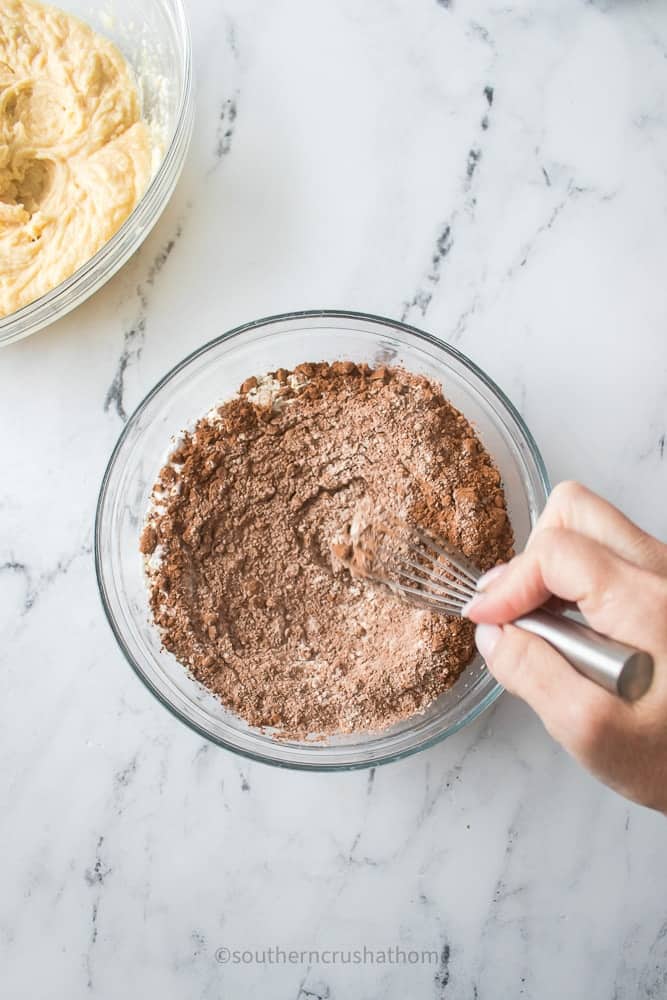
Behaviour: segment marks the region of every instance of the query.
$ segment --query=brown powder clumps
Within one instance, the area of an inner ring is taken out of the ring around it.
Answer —
[[[151,608],[164,645],[227,706],[253,725],[274,727],[283,739],[381,728],[422,710],[455,681],[474,653],[473,628],[469,622],[410,607],[367,581],[350,576],[341,536],[361,503],[385,509],[448,539],[483,570],[511,557],[513,540],[499,474],[467,421],[428,379],[398,369],[341,362],[302,365],[244,381],[238,396],[205,416],[183,439],[160,474],[139,546],[147,559]]]

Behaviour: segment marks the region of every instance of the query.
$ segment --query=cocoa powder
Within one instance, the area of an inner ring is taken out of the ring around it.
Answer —
[[[471,623],[411,607],[365,580],[350,576],[339,539],[361,503],[375,505],[448,539],[483,570],[511,557],[513,541],[500,476],[469,423],[428,379],[398,369],[341,362],[304,364],[244,381],[237,397],[217,407],[184,436],[159,475],[140,545],[146,558],[152,613],[165,647],[229,708],[256,727],[272,727],[282,739],[382,728],[422,710],[455,681],[475,652]]]

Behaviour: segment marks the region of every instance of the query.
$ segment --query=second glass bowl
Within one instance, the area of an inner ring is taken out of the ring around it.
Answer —
[[[297,313],[259,320],[221,335],[180,362],[145,398],[126,425],[109,462],[100,492],[95,533],[96,568],[103,604],[118,643],[132,667],[162,704],[206,739],[252,758],[280,766],[314,770],[331,770],[371,766],[413,753],[451,735],[488,708],[502,691],[478,655],[449,690],[443,693],[427,710],[381,732],[349,734],[314,743],[277,740],[245,723],[190,677],[185,668],[161,646],[159,633],[150,620],[148,595],[138,543],[153,484],[169,450],[171,438],[218,403],[232,396],[247,377],[309,361],[351,360],[358,363],[398,365],[439,382],[446,397],[470,420],[501,473],[517,549],[522,549],[549,493],[547,474],[537,446],[518,413],[497,386],[467,358],[430,335],[392,320],[348,312],[325,311]]]
[[[7,316],[0,318],[0,346],[19,340],[52,323],[83,302],[107,281],[139,247],[154,226],[168,201],[180,174],[190,142],[194,119],[194,101],[190,30],[182,0],[115,0],[102,6],[79,0],[56,0],[57,6],[91,25],[94,29],[115,43],[133,69],[142,102],[142,114],[155,135],[161,151],[159,164],[145,192],[129,216],[115,234],[84,264],[73,274],[44,295]]]

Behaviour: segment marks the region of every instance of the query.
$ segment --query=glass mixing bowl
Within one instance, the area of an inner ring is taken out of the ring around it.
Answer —
[[[133,68],[141,99],[143,116],[151,128],[160,160],[147,189],[125,222],[109,241],[70,277],[39,298],[0,320],[0,346],[27,336],[60,318],[85,300],[107,281],[138,248],[156,223],[166,205],[180,174],[190,141],[194,119],[194,104],[190,31],[182,0],[111,0],[101,5],[55,0],[55,5],[87,22],[97,31],[115,43]]]
[[[517,548],[522,548],[549,492],[547,474],[535,442],[514,407],[495,384],[467,358],[430,335],[395,321],[349,312],[325,311],[296,313],[260,320],[227,332],[196,351],[169,372],[147,396],[129,420],[113,452],[102,483],[97,512],[95,538],[96,569],[102,600],[112,629],[129,663],[162,704],[206,739],[254,759],[292,768],[327,770],[372,766],[416,752],[454,733],[489,707],[502,691],[478,655],[449,690],[442,694],[426,711],[378,733],[357,733],[334,737],[323,743],[279,741],[240,720],[188,674],[173,656],[161,648],[159,633],[150,620],[147,590],[138,543],[153,483],[170,449],[171,438],[216,404],[232,396],[247,377],[306,361],[349,361],[399,365],[440,382],[446,397],[472,422],[502,475]]]

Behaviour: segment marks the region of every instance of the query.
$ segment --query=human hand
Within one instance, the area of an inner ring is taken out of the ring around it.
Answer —
[[[476,643],[491,672],[507,690],[525,700],[539,715],[550,734],[599,779],[632,800],[667,813],[667,546],[639,529],[618,510],[579,484],[566,482],[555,487],[523,553],[482,577],[479,593],[464,613],[477,624]],[[655,668],[653,686],[634,704],[621,700],[582,676],[547,642],[507,623],[540,606],[553,596],[575,604],[594,629],[652,654]]]

